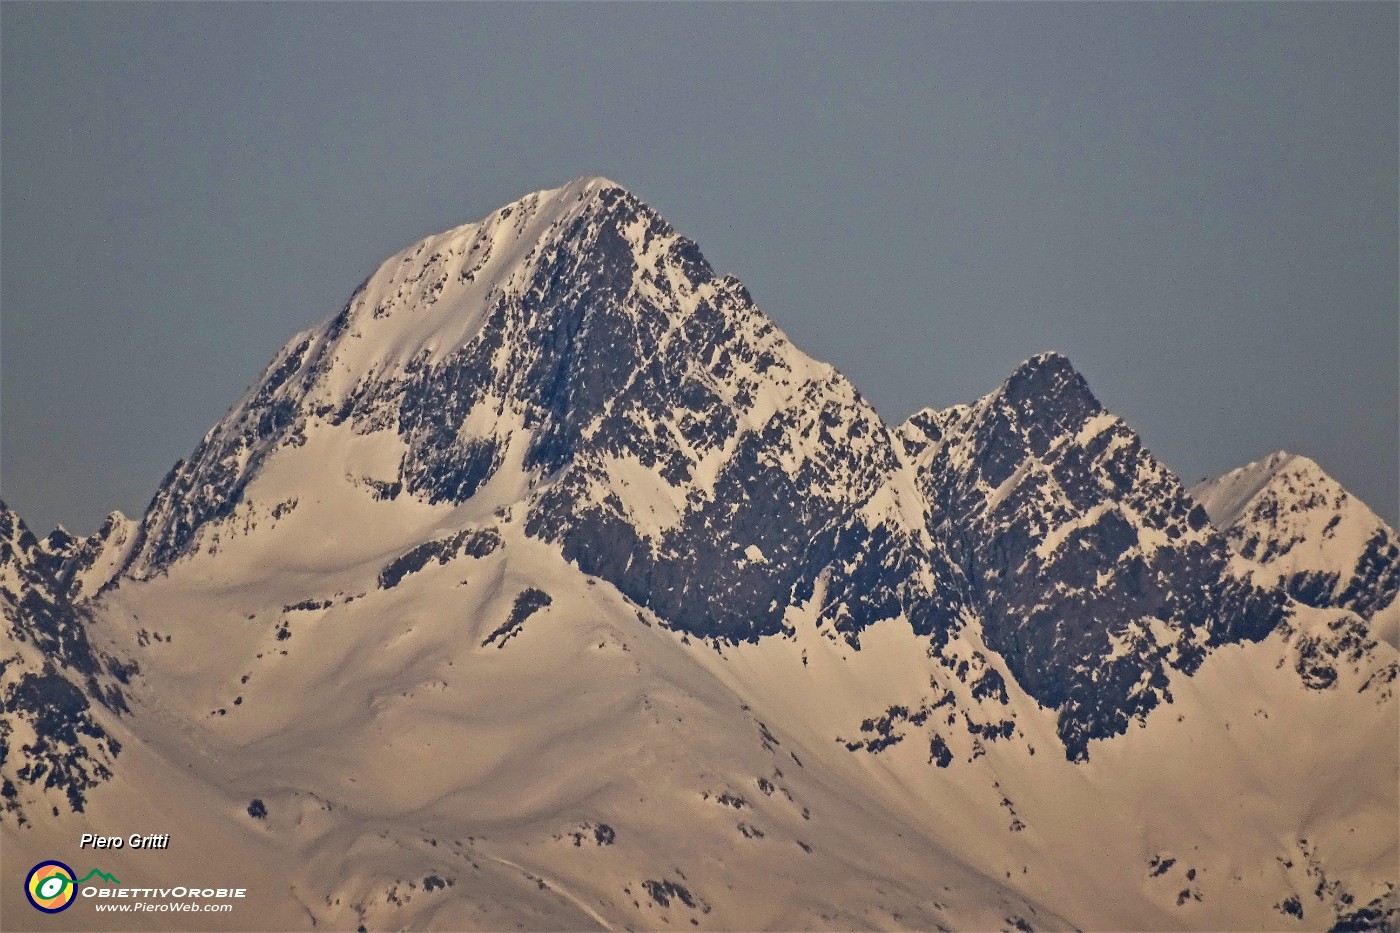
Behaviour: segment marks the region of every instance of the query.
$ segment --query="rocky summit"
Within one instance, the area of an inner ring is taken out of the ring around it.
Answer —
[[[70,854],[81,833],[168,833],[169,854],[114,852],[106,870],[151,881],[185,871],[192,882],[246,881],[251,899],[228,916],[228,928],[803,928],[1364,929],[1399,923],[1396,677],[1400,546],[1393,531],[1309,459],[1279,454],[1188,490],[1061,354],[1034,356],[984,399],[888,425],[839,371],[802,353],[731,278],[631,192],[604,178],[583,178],[416,243],[386,261],[326,321],[292,338],[242,398],[166,476],[140,519],[114,514],[89,538],[58,530],[41,540],[0,506],[1,825],[9,864]],[[23,926],[31,907],[4,899],[4,926]],[[92,921],[85,903],[59,917]]]

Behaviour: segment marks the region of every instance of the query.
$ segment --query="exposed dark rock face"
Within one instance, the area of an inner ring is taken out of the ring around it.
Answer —
[[[518,634],[526,620],[539,611],[551,605],[553,600],[549,594],[539,589],[531,587],[518,594],[514,601],[509,617],[482,642],[482,648],[494,644],[498,647],[503,647],[510,639]]]
[[[704,913],[710,913],[710,907],[693,894],[684,884],[668,879],[648,880],[642,882],[642,886],[653,904],[663,908],[669,907],[673,901],[692,910],[700,910]]]
[[[16,781],[63,792],[73,812],[83,812],[85,793],[98,783],[112,776],[107,763],[120,752],[120,746],[93,717],[87,696],[53,666],[46,665],[41,672],[25,671],[13,682],[6,685],[0,707],[7,716],[24,720],[35,736],[17,750],[20,761],[14,772]],[[12,727],[7,722],[0,737],[0,765],[9,761]]]
[[[488,528],[477,530],[468,529],[444,539],[429,541],[411,550],[384,567],[379,576],[378,584],[381,589],[389,589],[398,585],[404,577],[417,572],[434,560],[444,565],[456,557],[463,556],[480,558],[488,555],[501,547],[501,538],[495,529]]]
[[[97,706],[117,714],[127,710],[121,687],[135,670],[95,650],[87,639],[87,612],[70,604],[56,575],[63,565],[62,553],[74,543],[65,536],[49,536],[57,554],[40,543],[13,512],[0,501],[0,613],[6,626],[8,645],[0,659],[0,807],[0,814],[10,814],[23,825],[26,805],[52,806],[39,800],[45,791],[62,794],[70,810],[82,812],[89,789],[111,776],[111,768],[122,747],[102,726]]]
[[[1389,528],[1378,528],[1368,540],[1365,548],[1349,580],[1341,581],[1344,585],[1331,604],[1350,609],[1365,618],[1370,618],[1377,611],[1395,601],[1400,594],[1400,542]],[[1295,594],[1299,587],[1296,576],[1287,583],[1290,594],[1301,602],[1318,605]]]
[[[961,568],[983,620],[986,643],[1003,656],[1020,685],[1040,703],[1060,711],[1060,734],[1072,759],[1087,757],[1089,740],[1117,735],[1169,697],[1169,668],[1193,673],[1211,645],[1264,637],[1284,618],[1282,598],[1224,577],[1229,550],[1204,513],[1124,423],[1103,410],[1082,377],[1062,355],[1046,354],[1026,362],[996,391],[973,406],[915,415],[902,432],[929,504],[928,526]]]

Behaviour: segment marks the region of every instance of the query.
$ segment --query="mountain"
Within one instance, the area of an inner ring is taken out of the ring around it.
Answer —
[[[1400,539],[1381,519],[1308,458],[1283,451],[1192,487],[1192,495],[1205,507],[1215,525],[1224,531],[1236,553],[1248,563],[1244,574],[1272,587],[1281,588],[1299,602],[1320,608],[1341,607],[1368,619],[1393,604],[1400,590]]]
[[[522,198],[481,221],[424,239],[384,262],[327,321],[294,337],[189,457],[171,469],[139,521],[115,514],[87,540],[58,531],[41,542],[5,511],[6,697],[33,698],[42,677],[87,719],[70,729],[42,720],[43,702],[24,700],[0,772],[21,798],[0,820],[9,864],[69,855],[81,832],[169,832],[172,851],[104,853],[102,868],[126,880],[247,885],[253,900],[211,921],[229,928],[1014,928],[1329,928],[1396,922],[1396,652],[1350,604],[1313,605],[1246,561],[1232,536],[1097,398],[1063,355],[1035,356],[981,401],[888,426],[842,374],[798,351],[734,278],[721,276],[651,208],[608,179],[588,178]],[[79,801],[37,779],[36,755],[83,769]],[[77,925],[122,921],[83,905],[62,915]],[[31,908],[6,898],[1,919],[13,929]]]
[[[205,541],[199,533],[239,509],[260,510],[248,489],[272,458],[315,437],[342,436],[360,473],[350,479],[384,500],[404,495],[428,504],[518,504],[529,535],[559,544],[566,557],[692,634],[739,640],[779,633],[787,606],[808,599],[817,576],[827,571],[823,619],[852,638],[866,624],[904,612],[924,632],[951,624],[957,610],[953,572],[910,543],[919,528],[905,514],[891,433],[847,379],[802,353],[760,312],[737,280],[717,277],[696,248],[625,190],[596,177],[522,199],[484,221],[429,238],[383,264],[331,321],[290,341],[246,398],[161,485],[128,569],[138,579],[160,571]],[[300,505],[301,479],[285,499],[265,502],[264,512],[275,521]],[[333,486],[346,456],[319,458],[314,468]]]
[[[1234,584],[1223,576],[1229,549],[1201,509],[1123,421],[1103,410],[1082,377],[1062,355],[1050,353],[1028,360],[996,391],[974,405],[915,414],[901,430],[928,506],[927,522],[958,563],[977,598],[988,645],[1003,656],[1020,684],[1042,704],[1060,710],[1060,733],[1072,757],[1087,757],[1088,740],[1119,734],[1170,696],[1169,671],[1195,672],[1210,646],[1267,636],[1285,616],[1281,594]]]

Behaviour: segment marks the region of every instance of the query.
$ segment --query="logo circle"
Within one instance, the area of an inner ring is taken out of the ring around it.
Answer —
[[[25,883],[25,893],[30,904],[36,909],[45,913],[58,913],[71,906],[77,895],[76,876],[70,867],[58,860],[46,860],[35,865],[28,873]]]

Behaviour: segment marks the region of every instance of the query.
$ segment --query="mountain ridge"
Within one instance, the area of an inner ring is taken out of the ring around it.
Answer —
[[[1393,758],[1395,655],[1366,599],[1309,604],[1269,575],[1095,394],[1062,353],[1036,354],[981,400],[888,425],[836,368],[811,359],[657,213],[611,181],[590,177],[512,202],[482,221],[419,240],[380,265],[336,315],[292,338],[243,397],[165,479],[141,520],[114,515],[93,536],[0,534],[7,636],[23,661],[6,669],[0,699],[18,710],[46,661],[26,651],[47,617],[78,633],[101,664],[90,682],[78,657],[50,651],[49,665],[84,701],[92,726],[127,750],[88,768],[82,804],[44,817],[50,792],[29,764],[46,725],[0,760],[9,799],[27,823],[6,845],[55,839],[131,803],[131,782],[159,775],[223,815],[231,857],[283,869],[296,883],[276,904],[337,925],[470,926],[1283,926],[1396,915],[1395,886],[1383,864],[1398,840],[1373,818],[1396,809],[1382,778]],[[1338,580],[1328,593],[1381,593],[1396,556],[1381,548],[1369,590]],[[91,743],[58,743],[60,765]]]
[[[802,354],[756,306],[738,281],[716,275],[695,247],[635,196],[603,177],[593,176],[520,198],[480,221],[421,239],[383,262],[335,316],[293,337],[189,460],[166,477],[134,536],[109,521],[117,545],[85,544],[105,554],[114,579],[162,573],[191,546],[217,549],[222,523],[281,522],[325,484],[305,479],[345,454],[310,460],[275,496],[247,497],[264,464],[307,445],[307,433],[350,435],[379,474],[344,478],[376,501],[467,509],[471,521],[437,528],[491,530],[487,512],[557,546],[568,560],[689,634],[732,642],[784,635],[788,612],[821,591],[819,622],[858,651],[861,632],[875,622],[901,616],[938,650],[971,610],[1037,700],[1059,710],[1070,757],[1087,757],[1089,740],[1120,733],[1170,695],[1168,669],[1190,673],[1214,646],[1265,637],[1288,617],[1285,597],[1233,570],[1230,541],[1122,421],[1106,412],[1069,359],[1055,350],[1034,355],[975,405],[918,413],[899,427],[889,427],[839,372]],[[1378,562],[1400,581],[1400,559],[1384,551]],[[1102,684],[1097,669],[1106,664],[1120,672]],[[333,528],[336,512],[322,509],[318,520]],[[431,536],[410,532],[405,544],[421,544]]]

